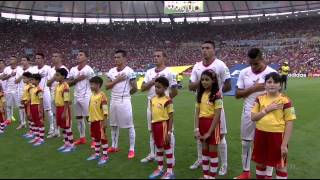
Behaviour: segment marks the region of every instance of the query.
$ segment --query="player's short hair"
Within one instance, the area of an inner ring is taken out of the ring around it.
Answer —
[[[60,69],[56,70],[56,73],[58,73],[62,75],[62,77],[63,75],[65,80],[68,75],[68,71],[64,68],[59,68]]]
[[[120,50],[116,50],[115,53],[116,54],[121,53],[122,55],[122,57],[127,57],[127,52],[125,50],[119,49]]]
[[[89,81],[90,83],[94,83],[99,85],[99,87],[101,87],[103,83],[103,79],[102,78],[98,76],[96,76],[92,77]]]
[[[83,54],[87,57],[89,57],[88,52],[83,50],[79,50],[79,53],[85,53]]]
[[[280,74],[279,74],[276,72],[272,72],[270,73],[265,76],[265,83],[268,79],[272,78],[276,83],[280,83],[281,82],[281,78]]]
[[[163,56],[163,57],[167,58],[167,54],[165,50],[164,50],[159,49],[154,52],[161,52]]]
[[[14,55],[12,55],[11,58],[13,58],[17,59],[18,58]]]
[[[24,58],[28,60],[26,61],[30,61],[30,57],[28,56],[24,56],[20,59]]]
[[[249,50],[248,53],[248,57],[252,60],[261,60],[262,58],[262,51],[260,49],[256,48],[253,48]]]
[[[162,76],[161,76],[157,78],[156,77],[155,82],[159,83],[166,88],[170,87],[169,86],[169,82],[167,78]]]
[[[36,55],[41,56],[43,59],[45,57],[43,53],[36,53]]]
[[[214,47],[212,48],[215,48],[215,44],[214,41],[208,40],[206,42],[205,40],[203,44],[210,44]]]
[[[32,74],[31,78],[37,80],[35,81],[39,81],[40,82],[42,78],[40,74],[38,73],[36,74]]]
[[[24,72],[23,75],[24,77],[31,78],[32,74],[29,72]]]

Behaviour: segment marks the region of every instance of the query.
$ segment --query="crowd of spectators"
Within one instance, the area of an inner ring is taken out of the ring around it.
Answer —
[[[81,49],[87,51],[89,55],[90,65],[98,71],[107,72],[113,65],[113,52],[117,49],[123,49],[128,51],[129,65],[136,70],[144,70],[148,65],[153,63],[153,52],[157,49],[163,49],[167,51],[168,57],[168,66],[185,65],[191,65],[201,60],[201,52],[200,48],[201,42],[208,40],[212,40],[216,41],[217,56],[224,61],[229,66],[239,63],[246,63],[247,58],[246,53],[252,47],[258,47],[264,49],[265,55],[265,59],[270,63],[280,63],[284,61],[288,61],[294,73],[304,73],[312,71],[316,71],[320,69],[319,45],[320,37],[320,19],[316,17],[311,18],[302,18],[255,23],[224,25],[196,24],[178,24],[165,27],[154,24],[106,25],[80,24],[69,24],[46,22],[42,22],[0,19],[0,58],[7,60],[12,54],[20,57],[26,54],[31,56],[37,52],[43,52],[46,56],[47,63],[51,65],[51,54],[56,51],[62,53],[65,60],[65,64],[69,67],[76,65],[77,62],[76,57],[77,51]]]

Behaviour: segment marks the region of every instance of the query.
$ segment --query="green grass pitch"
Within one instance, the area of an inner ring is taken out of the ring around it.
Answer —
[[[110,159],[107,165],[103,167],[98,167],[97,162],[89,162],[85,159],[94,152],[89,148],[89,143],[83,146],[77,147],[76,151],[69,154],[63,154],[55,151],[62,143],[62,139],[47,139],[45,144],[40,147],[34,148],[21,136],[26,130],[20,131],[15,130],[18,124],[17,121],[8,127],[5,134],[0,136],[0,178],[116,178],[148,178],[148,175],[156,168],[156,163],[142,164],[139,161],[149,153],[149,136],[146,123],[146,93],[138,93],[132,97],[134,117],[136,132],[136,157],[132,160],[127,160],[128,146],[128,132],[125,128],[120,131],[120,138],[119,140],[120,152],[115,154],[110,154]],[[320,95],[318,91],[320,88],[320,79],[289,79],[288,95],[292,98],[297,114],[297,119],[294,124],[294,128],[293,135],[289,144],[289,167],[288,165],[289,178],[319,178],[318,166],[320,161],[320,144],[317,136],[320,126],[318,122],[320,118],[319,103]],[[176,161],[176,165],[174,171],[177,178],[199,178],[201,175],[201,169],[195,170],[189,170],[189,166],[193,163],[196,158],[196,144],[193,135],[193,127],[194,95],[185,88],[179,91],[179,95],[175,98],[174,103],[175,112],[174,117],[176,141],[176,147],[175,151]],[[242,100],[237,100],[233,97],[225,97],[224,102],[227,119],[228,131],[227,139],[228,147],[228,174],[224,177],[217,178],[232,178],[240,174],[242,170],[241,165],[240,119],[242,107]],[[79,136],[75,120],[73,126],[74,137],[78,138]],[[187,78],[184,79],[184,88],[187,84]],[[251,168],[254,175],[254,165],[252,162]],[[110,137],[110,130],[108,127],[107,134]],[[18,115],[16,112],[15,116],[18,120]],[[87,125],[87,136],[89,136]]]

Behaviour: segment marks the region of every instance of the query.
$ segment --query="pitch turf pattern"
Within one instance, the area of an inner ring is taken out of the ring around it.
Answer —
[[[155,169],[157,163],[141,164],[140,160],[146,156],[149,151],[149,135],[147,131],[146,118],[146,93],[139,93],[133,96],[133,105],[134,119],[136,131],[136,157],[132,160],[127,159],[128,148],[129,144],[128,139],[128,131],[124,129],[120,131],[120,141],[119,139],[120,152],[115,154],[110,154],[110,159],[106,166],[100,167],[97,165],[98,161],[93,161],[89,162],[85,160],[94,152],[89,147],[89,143],[84,146],[77,147],[76,151],[68,154],[59,153],[56,149],[62,145],[62,139],[46,139],[46,143],[40,147],[34,148],[21,136],[26,131],[15,131],[18,124],[16,121],[7,129],[5,134],[0,136],[0,178],[148,178],[149,174]],[[292,138],[289,145],[289,178],[320,178],[317,165],[320,163],[320,144],[318,139],[320,124],[319,98],[320,79],[290,79],[288,95],[292,98],[296,111],[298,119],[294,124],[294,129]],[[176,166],[174,170],[177,178],[199,178],[201,175],[201,169],[195,170],[189,170],[189,166],[193,163],[196,158],[196,150],[195,141],[193,137],[193,128],[194,94],[184,89],[179,91],[179,95],[174,102],[175,113],[174,117],[175,123],[176,145],[175,153],[176,157]],[[241,173],[241,163],[240,122],[240,117],[242,106],[242,100],[237,100],[233,97],[225,97],[224,101],[226,112],[228,127],[228,134],[227,138],[228,146],[228,173],[224,178],[233,178]],[[75,138],[79,136],[75,120],[73,122],[73,130]],[[86,127],[87,137],[89,136],[88,127]],[[251,168],[254,175],[254,165],[252,164]],[[110,127],[107,131],[110,138]],[[18,117],[17,110],[14,116]],[[184,83],[187,84],[186,77]]]

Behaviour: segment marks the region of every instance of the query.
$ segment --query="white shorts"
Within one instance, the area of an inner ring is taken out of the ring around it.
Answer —
[[[220,116],[220,134],[227,134],[227,129],[226,118],[224,108],[222,108]]]
[[[131,99],[127,98],[129,99],[117,100],[111,99],[110,106],[110,112],[109,110],[110,116],[109,120],[110,122],[110,126],[117,126],[121,128],[129,128],[134,127],[133,120],[132,108]]]
[[[52,92],[51,95],[51,103],[52,111],[55,116],[56,112],[55,99],[54,101],[55,98]]]
[[[252,141],[254,139],[255,129],[255,121],[254,123],[251,119],[251,111],[244,111],[243,109],[241,120],[241,136],[242,140]]]
[[[88,117],[89,116],[88,109],[89,111],[89,106],[90,98],[77,99],[75,98],[77,100],[73,101],[76,103],[74,105],[76,116]]]
[[[52,109],[51,105],[52,101],[51,100],[51,96],[50,91],[44,91],[43,94],[43,106],[45,111],[48,111]]]
[[[6,100],[6,104],[7,106],[20,107],[21,105],[21,93],[14,91],[10,91],[12,92],[7,92],[5,95]]]

